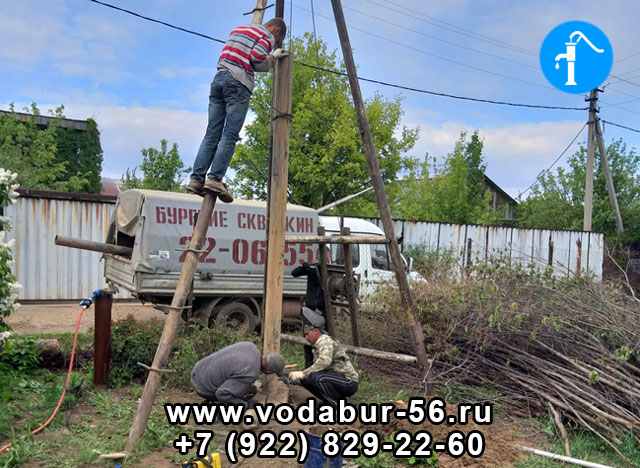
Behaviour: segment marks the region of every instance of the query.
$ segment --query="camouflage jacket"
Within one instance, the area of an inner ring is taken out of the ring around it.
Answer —
[[[347,379],[357,382],[359,377],[349,358],[339,342],[328,335],[321,335],[313,346],[314,363],[302,372],[307,376],[312,373],[322,371],[332,371],[344,375]]]

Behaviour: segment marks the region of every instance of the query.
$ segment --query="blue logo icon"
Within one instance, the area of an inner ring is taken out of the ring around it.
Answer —
[[[604,82],[608,76],[613,63],[613,53],[611,45],[605,34],[598,28],[590,23],[579,21],[570,21],[562,24],[553,29],[543,41],[540,52],[540,61],[542,70],[546,78],[553,86],[562,91],[575,94],[580,94],[588,92],[596,88]]]

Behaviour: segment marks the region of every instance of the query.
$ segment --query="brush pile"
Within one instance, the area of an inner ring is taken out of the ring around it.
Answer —
[[[423,272],[429,281],[412,289],[424,328],[428,353],[434,360],[424,384],[452,389],[457,385],[470,385],[499,392],[499,403],[513,414],[530,415],[548,411],[566,441],[564,423],[584,427],[597,434],[614,448],[631,435],[640,443],[640,302],[616,287],[596,283],[584,278],[556,279],[550,273],[509,266],[507,262],[494,261],[460,272],[446,266]],[[411,344],[405,330],[403,314],[392,312],[401,309],[387,291],[384,305],[389,313],[375,315],[375,319],[363,317],[363,346],[391,351],[411,353]],[[382,326],[385,332],[383,337],[378,333]]]

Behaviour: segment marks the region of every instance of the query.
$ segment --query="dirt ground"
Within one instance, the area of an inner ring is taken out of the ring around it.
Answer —
[[[514,466],[518,459],[527,457],[516,449],[516,445],[536,445],[532,442],[539,437],[530,426],[516,422],[497,421],[490,425],[477,427],[473,424],[462,426],[452,426],[445,424],[437,426],[414,426],[406,421],[394,421],[389,425],[377,427],[373,426],[355,425],[348,428],[361,432],[373,429],[386,437],[394,431],[403,429],[414,432],[420,429],[428,430],[432,434],[434,442],[444,440],[448,432],[457,429],[465,433],[475,429],[483,432],[486,442],[486,448],[482,457],[476,459],[466,456],[454,460],[446,454],[439,454],[439,468],[463,468],[467,467],[488,468],[507,467]],[[24,305],[11,315],[7,321],[17,334],[74,332],[79,308],[76,303],[52,303],[50,304],[32,304]],[[112,320],[122,319],[131,314],[139,321],[163,320],[166,315],[148,305],[130,302],[120,302],[113,305]],[[171,445],[150,454],[132,466],[167,468],[177,466],[164,456],[175,451]],[[261,459],[254,457],[243,462],[243,468],[269,468],[298,466],[295,461],[279,459]],[[174,403],[199,402],[197,395],[173,389],[164,394],[167,400]],[[291,385],[290,400],[294,405],[304,401],[311,395],[300,387]],[[85,332],[94,326],[93,307],[84,313],[80,329]],[[69,417],[71,421],[81,414],[93,413],[94,409],[84,404],[72,409]],[[224,437],[213,439],[221,447],[224,443]],[[346,462],[344,466],[350,468],[356,466],[353,462]],[[40,463],[31,463],[27,468],[38,468]],[[45,437],[56,437],[56,433],[48,433]],[[302,427],[287,427],[287,429],[309,429]],[[220,429],[227,431],[233,428],[221,426]],[[230,466],[224,459],[223,467]],[[448,409],[448,414],[454,411],[453,407]],[[99,466],[111,466],[101,462]],[[95,414],[97,422],[100,416]],[[57,436],[64,437],[60,432]]]
[[[77,302],[57,302],[49,303],[23,304],[5,320],[17,334],[60,333],[75,331],[79,308]],[[114,302],[112,308],[112,321],[122,320],[131,313],[139,321],[144,322],[152,320],[164,320],[166,314],[155,309],[149,304],[144,305],[139,302]],[[80,327],[82,333],[94,328],[95,320],[94,306],[84,312]]]

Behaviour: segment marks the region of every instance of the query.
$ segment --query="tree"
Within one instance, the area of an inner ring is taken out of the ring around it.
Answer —
[[[342,76],[298,65],[294,67],[289,178],[289,201],[307,206],[318,207],[363,189],[370,183],[370,176],[363,151],[347,78]],[[267,162],[271,98],[271,74],[257,74],[256,85],[250,107],[257,117],[245,127],[246,141],[236,147],[236,154],[231,164],[237,175],[231,185],[243,197],[265,199],[268,173]],[[417,138],[417,128],[400,127],[400,119],[403,113],[400,98],[387,102],[378,94],[366,102],[366,110],[379,159],[383,181],[394,180],[398,172],[405,167],[406,159],[402,155],[413,147]],[[297,61],[328,69],[344,71],[344,66],[338,63],[335,51],[328,52],[325,43],[308,34],[293,40],[291,50]]]
[[[143,174],[141,179],[136,176],[137,168],[127,169],[121,180],[121,190],[125,190],[137,188],[142,189],[148,189],[168,191],[182,191],[182,177],[192,171],[190,167],[185,169],[184,164],[179,155],[177,143],[173,143],[169,151],[167,139],[162,139],[160,150],[152,147],[142,149],[143,161],[139,166]]]
[[[38,129],[37,119],[40,114],[37,104],[33,103],[24,111],[30,114],[25,122],[21,121],[15,111],[14,104],[10,104],[10,112],[0,116],[0,165],[18,174],[18,184],[24,188],[63,191],[100,192],[102,188],[100,175],[101,171],[102,155],[97,124],[91,119],[87,120],[88,128],[85,132],[70,128],[60,128],[60,122],[64,117],[63,113],[64,106],[58,107],[51,115],[51,120],[45,129]]]
[[[399,218],[454,223],[488,223],[497,221],[498,217],[490,207],[485,193],[484,172],[486,168],[482,154],[483,142],[477,130],[469,138],[466,132],[462,132],[451,153],[447,157],[442,165],[438,166],[435,159],[431,160],[428,155],[423,162],[413,159],[407,176],[398,182],[397,192],[393,205],[393,215]]]
[[[550,172],[539,176],[538,182],[532,190],[532,195],[520,204],[518,211],[519,224],[524,227],[551,229],[562,229],[583,230],[585,172],[587,149],[583,144],[576,153],[568,159],[568,169],[558,168],[555,174]],[[629,149],[621,139],[612,142],[606,149],[608,159],[626,233],[621,236],[617,235],[614,214],[610,204],[598,148],[595,157],[592,225],[593,231],[602,232],[609,238],[618,238],[623,241],[640,242],[640,157],[633,148]]]

